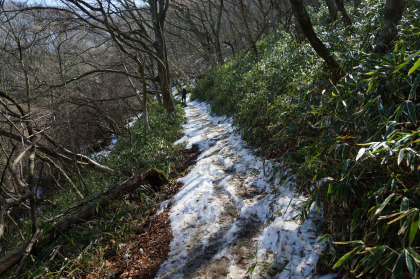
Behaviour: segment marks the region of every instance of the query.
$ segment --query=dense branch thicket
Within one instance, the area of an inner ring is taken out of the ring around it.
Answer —
[[[56,191],[66,188],[73,193],[75,201],[84,199],[88,192],[83,177],[89,169],[113,175],[114,169],[97,162],[87,155],[108,144],[112,136],[123,132],[126,119],[142,110],[137,92],[141,91],[142,82],[128,57],[121,52],[104,30],[97,29],[76,17],[70,10],[63,8],[28,7],[12,2],[3,4],[0,10],[0,36],[2,43],[0,50],[0,164],[1,168],[0,195],[0,239],[3,252],[11,248],[15,236],[10,234],[18,231],[23,241],[30,239],[40,228],[44,215],[41,210],[47,205],[53,205],[55,201],[51,200]],[[28,220],[32,226],[31,231],[25,231],[24,227]]]
[[[118,61],[102,59],[103,66],[93,62],[105,52],[114,52],[106,37],[93,34],[71,18],[59,11],[48,12],[43,10],[18,10],[23,7],[7,2],[1,9],[0,18],[1,22],[0,35],[2,39],[0,88],[1,120],[0,124],[2,173],[1,182],[1,215],[2,227],[11,209],[19,207],[29,201],[33,232],[37,229],[37,216],[36,209],[39,204],[38,188],[41,180],[51,175],[61,177],[66,172],[71,172],[80,168],[89,168],[112,174],[113,170],[96,162],[87,156],[86,152],[97,144],[98,139],[104,139],[112,133],[118,133],[118,128],[124,120],[123,108],[113,103],[101,106],[94,102],[96,98],[105,99],[113,97],[112,86],[107,88],[99,85],[103,77],[99,70],[94,79],[87,80],[83,74],[103,67],[105,70],[118,68]],[[83,196],[73,183],[72,191],[82,200]],[[108,110],[116,113],[114,119],[106,115]],[[1,229],[0,238],[5,230]],[[84,44],[77,43],[85,40]],[[63,177],[69,181],[68,176]]]

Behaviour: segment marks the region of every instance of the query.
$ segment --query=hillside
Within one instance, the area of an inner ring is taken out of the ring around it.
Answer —
[[[323,264],[330,267],[345,269],[360,275],[372,272],[380,278],[393,274],[394,278],[409,276],[415,278],[418,271],[419,257],[419,167],[420,133],[418,121],[420,112],[420,106],[417,101],[419,77],[419,9],[414,2],[410,2],[398,27],[399,37],[392,49],[384,53],[380,51],[383,1],[368,1],[358,13],[351,12],[353,25],[350,29],[338,24],[334,26],[328,24],[328,10],[324,7],[311,14],[315,32],[340,64],[342,76],[335,84],[329,77],[328,68],[308,42],[298,43],[290,33],[282,31],[267,37],[257,44],[260,55],[256,58],[247,53],[229,61],[199,81],[193,92],[193,98],[210,103],[213,113],[230,115],[246,140],[258,147],[261,153],[280,162],[285,162],[296,171],[299,190],[310,195],[302,215],[315,203],[322,212],[326,220],[324,230],[330,249],[322,257]]]

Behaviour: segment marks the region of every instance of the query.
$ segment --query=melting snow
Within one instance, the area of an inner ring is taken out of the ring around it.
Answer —
[[[115,146],[118,140],[116,136],[114,135],[113,134],[109,145],[104,149],[100,151],[89,154],[92,159],[97,160],[101,158],[106,157],[111,153],[111,149]],[[142,117],[142,113],[140,113],[132,117],[127,120],[128,121],[125,125],[126,128],[130,128]]]
[[[143,113],[138,113],[138,114],[128,119],[128,123],[124,126],[127,128],[131,128],[140,118],[141,120],[142,114]],[[114,144],[115,146],[116,141]]]
[[[156,278],[214,278],[220,276],[227,278],[296,278],[314,278],[313,271],[323,246],[318,243],[320,236],[316,226],[317,210],[311,209],[312,219],[302,222],[299,216],[305,198],[296,192],[293,177],[280,164],[257,157],[235,131],[230,118],[209,116],[209,105],[196,102],[189,102],[185,110],[188,121],[184,126],[186,135],[175,143],[186,143],[188,149],[196,143],[202,152],[198,158],[195,167],[184,177],[179,180],[184,183],[183,188],[173,197],[170,212],[170,220],[174,238],[171,243],[171,250],[167,259],[161,266]],[[324,278],[334,278],[333,274]],[[162,208],[167,207],[167,201]]]

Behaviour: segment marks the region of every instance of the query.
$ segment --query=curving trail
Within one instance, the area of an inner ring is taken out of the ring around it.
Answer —
[[[298,195],[294,189],[293,177],[287,175],[287,171],[283,170],[280,164],[267,161],[255,156],[235,131],[230,120],[223,117],[210,117],[209,107],[203,103],[189,102],[185,110],[188,121],[184,126],[186,135],[176,143],[187,142],[187,148],[196,143],[202,152],[198,158],[196,165],[187,176],[181,179],[185,186],[171,199],[170,218],[173,236],[168,258],[161,266],[155,278],[313,278],[313,271],[322,248],[317,242],[320,237],[317,232],[316,217],[315,210],[312,215],[313,219],[302,222],[299,217],[300,207],[305,200],[303,196]]]

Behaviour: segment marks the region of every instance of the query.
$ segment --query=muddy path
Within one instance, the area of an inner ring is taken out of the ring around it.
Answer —
[[[291,176],[278,164],[256,157],[234,130],[231,121],[223,117],[210,117],[207,105],[191,101],[185,109],[188,122],[185,126],[185,136],[177,143],[186,142],[188,147],[197,144],[202,152],[197,159],[197,165],[180,181],[185,184],[172,200],[169,215],[173,237],[168,258],[161,266],[156,278],[289,278],[311,278],[321,247],[317,242],[318,238],[316,214],[312,220],[301,221],[299,217],[300,207],[306,199],[295,192]]]

